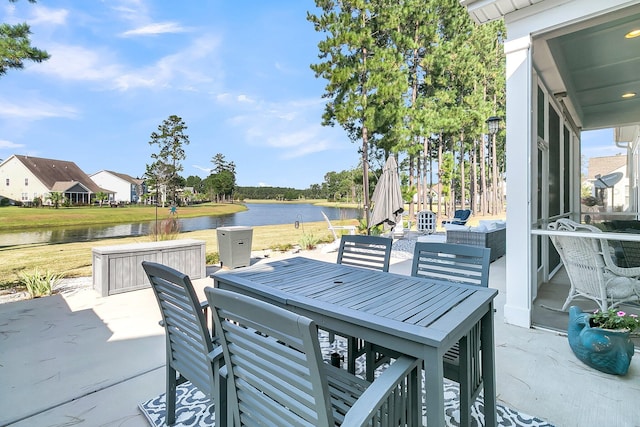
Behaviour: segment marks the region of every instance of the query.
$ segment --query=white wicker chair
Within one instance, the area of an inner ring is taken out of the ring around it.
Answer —
[[[581,297],[595,301],[601,310],[606,310],[621,303],[631,301],[640,301],[640,267],[630,268],[619,267],[614,262],[611,256],[611,249],[606,239],[553,235],[550,237],[563,262],[570,280],[570,292],[561,310],[566,310],[570,302],[576,298]],[[548,230],[601,233],[600,229],[590,225],[582,224],[566,219],[560,219],[548,225]]]

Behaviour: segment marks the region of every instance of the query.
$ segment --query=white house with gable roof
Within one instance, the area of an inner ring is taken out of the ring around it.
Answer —
[[[106,188],[113,192],[110,196],[109,202],[139,203],[144,193],[144,180],[138,178],[134,178],[126,174],[105,170],[90,175],[91,180],[101,187]]]

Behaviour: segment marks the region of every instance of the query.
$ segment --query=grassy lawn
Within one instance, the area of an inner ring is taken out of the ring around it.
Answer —
[[[318,206],[330,207],[335,208],[353,208],[355,209],[362,208],[362,206],[356,203],[331,202],[324,199],[301,199],[289,201],[277,201],[266,199],[246,199],[243,203],[264,204],[276,203],[281,204],[312,204]]]
[[[321,199],[299,199],[295,200],[279,201],[271,199],[245,199],[242,203],[263,204],[271,204],[275,203],[280,204],[318,204],[327,200]]]
[[[92,248],[94,247],[153,241],[153,235],[97,241],[50,245],[45,244],[37,245],[28,245],[5,248],[0,248],[0,289],[7,289],[16,287],[19,277],[18,272],[33,272],[36,268],[41,272],[48,270],[54,273],[63,273],[66,278],[92,276]],[[318,243],[332,241],[333,237],[328,230],[326,222],[305,222],[301,228],[297,229],[291,224],[264,226],[253,227],[252,250],[256,251],[268,249],[276,250],[299,244],[304,238],[312,240]],[[206,250],[208,256],[218,252],[217,239],[217,233],[215,229],[179,233],[178,238],[185,238],[202,240],[206,241]],[[357,220],[346,220],[342,221],[333,221],[335,225],[342,224],[356,225]]]
[[[126,223],[151,221],[156,218],[156,206],[134,206],[112,208],[108,206],[98,207],[61,207],[57,209],[48,207],[38,208],[26,208],[13,206],[0,208],[0,230],[4,232],[15,231],[27,231],[44,227],[48,228],[84,225],[108,225]],[[242,204],[220,204],[209,203],[177,208],[177,217],[188,218],[206,216],[232,214],[246,209]],[[166,219],[170,213],[168,207],[158,207],[157,214],[159,219]]]
[[[42,272],[62,273],[67,278],[92,276],[92,247],[153,241],[154,236],[138,236],[97,241],[50,245],[46,244],[25,245],[6,248],[0,248],[0,290],[17,287],[20,272],[30,273],[37,269]],[[54,227],[58,226],[127,223],[139,221],[149,221],[155,219],[155,207],[135,207],[120,208],[98,207],[52,209],[48,208],[22,208],[12,207],[0,208],[0,229],[4,231],[37,229],[39,227]],[[329,242],[334,239],[327,228],[326,221],[306,222],[297,230],[293,224],[262,226],[253,227],[252,251],[257,251],[269,249],[275,250],[288,248],[306,241],[318,243]],[[231,213],[246,209],[240,204],[205,204],[196,206],[178,208],[178,217],[192,217]],[[206,250],[208,257],[218,253],[216,229],[180,233],[177,238],[187,238],[206,241]],[[358,220],[331,221],[335,225],[358,225]],[[158,208],[158,218],[167,218],[168,208]],[[491,217],[472,217],[467,225],[476,225],[479,219],[495,219]],[[324,203],[323,205],[335,207],[335,203]],[[499,215],[499,219],[504,219],[504,215]]]

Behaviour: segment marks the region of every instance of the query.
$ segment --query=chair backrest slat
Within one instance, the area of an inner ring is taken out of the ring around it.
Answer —
[[[349,265],[388,272],[390,261],[392,243],[392,239],[379,236],[353,235],[342,235],[337,260],[338,264]]]
[[[163,323],[166,329],[167,361],[178,372],[193,383],[196,387],[209,396],[213,396],[213,369],[208,355],[214,349],[204,316],[189,276],[167,266],[161,264],[144,261],[142,265],[150,281],[161,311]]]
[[[415,246],[411,276],[426,277],[441,280],[446,280],[486,287],[488,286],[490,259],[490,249],[478,246],[444,243],[417,242]]]
[[[315,323],[309,319],[270,304],[235,293],[207,287],[205,293],[214,314],[214,320],[224,352],[228,386],[229,414],[238,425],[266,424],[300,426],[333,426],[334,422],[329,395],[329,388],[325,376],[321,375],[323,364]]]

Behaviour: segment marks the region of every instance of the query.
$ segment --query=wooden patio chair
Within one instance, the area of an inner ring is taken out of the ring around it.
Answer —
[[[205,293],[214,314],[214,319],[224,353],[225,364],[220,373],[227,381],[227,418],[233,426],[258,425],[301,426],[411,426],[421,421],[421,402],[417,402],[419,360],[409,357],[401,357],[371,383],[323,361],[316,324],[312,320],[277,306],[240,294],[207,286]]]
[[[217,404],[225,398],[216,394],[218,390],[215,378],[223,360],[221,349],[207,326],[204,306],[198,301],[189,276],[167,266],[143,260],[142,266],[150,281],[162,315],[161,325],[165,328],[166,342],[166,419],[167,425],[175,424],[176,394],[176,386],[184,382],[189,381]]]
[[[389,238],[377,236],[359,235],[342,235],[338,252],[337,263],[387,272],[389,271],[390,257],[393,240]]]
[[[337,258],[337,263],[340,264],[353,266],[387,272],[389,271],[391,251],[393,240],[390,238],[378,236],[358,235],[342,235]],[[347,370],[351,373],[355,373],[356,365],[356,359],[364,353],[365,349],[365,344],[363,340],[355,337],[345,337],[347,340]],[[335,333],[330,331],[329,341],[333,342],[335,338]]]
[[[579,298],[585,298],[596,302],[601,310],[606,310],[623,302],[640,301],[640,267],[627,268],[618,266],[613,260],[611,254],[612,250],[606,239],[594,237],[590,238],[571,236],[550,235],[550,238],[560,257],[570,279],[570,292],[561,310],[566,310],[572,300]],[[560,219],[548,225],[549,230],[560,231],[602,233],[597,227],[586,224],[581,224],[568,219]]]
[[[488,287],[490,263],[490,249],[477,246],[443,243],[417,242],[415,246],[411,276],[458,282],[463,284]],[[471,402],[476,399],[482,388],[480,325],[476,324],[471,331],[445,353],[443,357],[444,377],[460,383],[460,415],[461,425],[467,425],[471,417],[470,410]],[[367,358],[367,378],[372,377],[375,369],[392,358],[399,356],[398,352],[367,343],[365,351]]]

